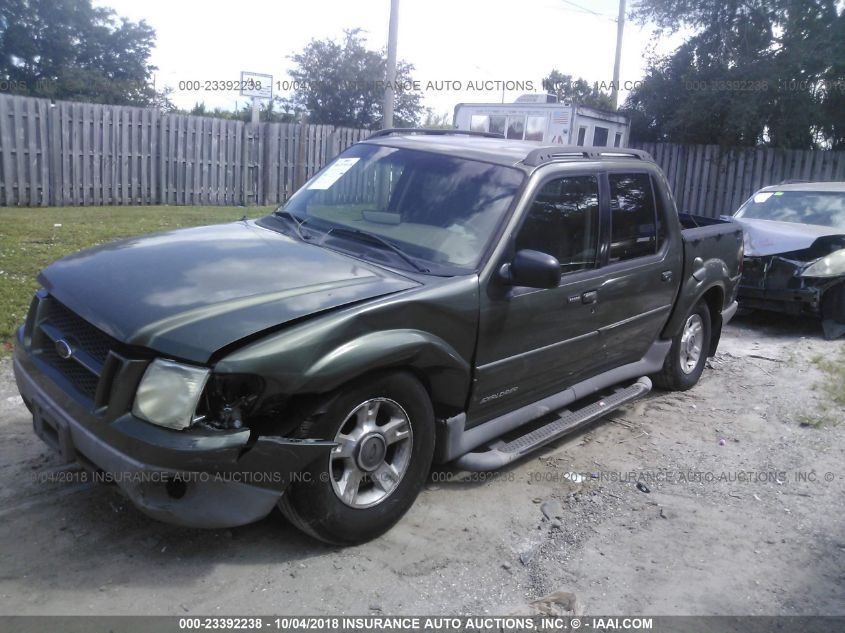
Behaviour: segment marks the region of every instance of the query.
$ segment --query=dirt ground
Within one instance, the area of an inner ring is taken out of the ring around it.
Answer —
[[[38,476],[63,470],[32,431],[29,415],[15,391],[9,360],[0,362],[0,614],[506,614],[533,599],[555,591],[574,592],[582,610],[594,614],[838,614],[845,614],[845,438],[842,410],[831,409],[821,385],[828,379],[811,359],[820,355],[833,359],[844,343],[823,341],[816,324],[754,314],[731,323],[699,386],[687,393],[656,392],[482,482],[475,478],[458,481],[460,473],[438,471],[409,514],[387,536],[360,547],[340,549],[318,544],[294,530],[277,513],[257,524],[231,530],[189,530],[158,523],[139,513],[112,488],[78,483],[37,483]],[[635,486],[645,482],[648,494]]]

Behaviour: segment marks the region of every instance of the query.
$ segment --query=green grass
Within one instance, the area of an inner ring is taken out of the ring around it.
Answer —
[[[837,353],[826,356],[817,356],[812,359],[813,363],[825,374],[825,380],[821,383],[814,385],[814,389],[821,390],[827,397],[827,402],[822,403],[818,414],[810,415],[803,415],[799,417],[799,423],[803,426],[818,428],[826,426],[836,426],[842,420],[842,409],[845,409],[845,346],[841,346]]]
[[[127,206],[115,207],[0,208],[0,357],[8,356],[12,348],[15,330],[24,319],[33,292],[37,287],[36,277],[39,271],[60,257],[96,245],[126,237],[176,228],[234,221],[246,215],[256,217],[269,212],[269,207]]]
[[[838,350],[838,356],[830,357],[816,356],[813,360],[819,369],[827,375],[827,380],[820,386],[823,390],[833,402],[840,407],[845,407],[845,345]]]

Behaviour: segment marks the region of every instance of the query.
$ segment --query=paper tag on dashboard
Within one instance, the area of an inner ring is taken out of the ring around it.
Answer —
[[[308,189],[324,190],[329,188],[349,170],[354,165],[360,160],[357,156],[353,158],[342,158],[337,160],[320,175],[314,182],[309,185]]]

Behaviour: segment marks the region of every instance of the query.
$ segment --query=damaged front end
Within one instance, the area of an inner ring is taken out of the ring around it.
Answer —
[[[41,290],[36,295],[25,325],[19,329],[13,365],[17,386],[32,414],[34,431],[67,462],[78,462],[92,474],[92,480],[118,485],[141,511],[159,520],[194,527],[229,527],[249,523],[267,515],[276,505],[289,483],[310,463],[327,457],[334,443],[286,437],[298,421],[290,417],[284,397],[267,398],[264,382],[255,376],[217,374],[211,369],[153,356],[147,351],[123,344],[83,321]]]
[[[753,250],[745,255],[743,272],[739,293],[740,304],[746,308],[767,310],[796,315],[811,315],[821,317],[826,338],[836,338],[845,334],[845,253],[845,235],[830,235],[817,238],[808,248],[776,254],[755,255]]]

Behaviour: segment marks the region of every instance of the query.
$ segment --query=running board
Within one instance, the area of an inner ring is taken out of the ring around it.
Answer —
[[[466,453],[453,462],[459,468],[470,471],[491,471],[496,470],[561,437],[648,393],[653,386],[649,377],[641,377],[633,384],[625,388],[615,391],[612,395],[577,410],[563,409],[555,420],[531,431],[506,443],[499,442],[488,450]]]

